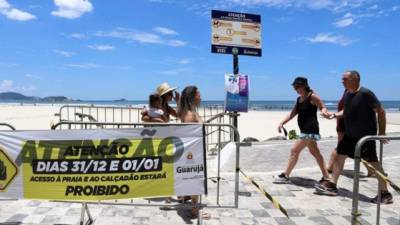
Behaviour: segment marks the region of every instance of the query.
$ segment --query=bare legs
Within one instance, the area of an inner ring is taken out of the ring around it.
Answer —
[[[290,155],[286,170],[284,172],[287,177],[289,177],[289,176],[296,164],[298,160],[300,153],[306,146],[306,140],[300,139],[295,142]]]
[[[321,155],[317,144],[316,141],[307,139],[306,140],[302,139],[296,141],[291,151],[291,152],[287,166],[287,167],[284,173],[288,177],[297,163],[299,156],[302,150],[307,146],[310,152],[315,158],[319,166],[324,177],[327,178],[329,177],[328,173],[327,173],[323,157]]]
[[[326,169],[326,168],[323,157],[321,154],[317,144],[316,141],[308,140],[307,147],[308,147],[311,154],[313,155],[317,162],[320,168],[324,178],[329,178],[329,175]]]

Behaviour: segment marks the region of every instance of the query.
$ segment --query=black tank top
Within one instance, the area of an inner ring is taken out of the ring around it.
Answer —
[[[300,97],[297,98],[296,107],[296,108],[298,115],[298,119],[297,117],[299,127],[301,132],[307,134],[319,134],[319,126],[317,118],[317,110],[318,110],[317,106],[313,105],[311,102],[311,94],[302,102],[300,102]]]

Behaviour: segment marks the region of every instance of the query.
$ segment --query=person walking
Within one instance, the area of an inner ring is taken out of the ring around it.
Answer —
[[[345,71],[342,77],[342,82],[347,91],[344,98],[344,109],[337,113],[332,114],[331,118],[344,117],[344,126],[345,130],[343,139],[338,143],[337,150],[338,156],[337,156],[331,181],[322,182],[316,186],[316,192],[322,194],[336,196],[338,191],[337,187],[337,183],[344,166],[345,161],[347,157],[354,158],[355,148],[358,141],[363,137],[369,135],[376,135],[379,127],[379,135],[386,135],[386,113],[380,102],[374,93],[370,90],[360,85],[361,76],[356,70]],[[375,141],[368,141],[363,145],[360,157],[370,163],[374,168],[383,173],[383,170],[378,161]],[[381,191],[380,195],[381,199],[381,203],[388,204],[393,203],[393,199],[392,194],[388,191],[386,182],[376,175]],[[377,203],[378,196],[371,199],[371,202]],[[386,139],[383,143],[387,143]]]
[[[278,130],[280,133],[285,124],[297,115],[298,115],[297,120],[301,133],[298,140],[294,144],[292,148],[288,163],[285,171],[278,175],[274,175],[274,183],[290,183],[289,177],[298,160],[300,154],[303,149],[307,147],[316,160],[322,172],[322,178],[320,182],[330,179],[326,168],[323,157],[320,152],[317,142],[321,138],[319,132],[319,125],[317,117],[317,113],[318,109],[321,110],[323,116],[326,117],[330,115],[327,110],[323,102],[320,98],[310,87],[306,78],[302,77],[297,77],[292,84],[294,89],[299,96],[297,99],[296,104],[292,110],[278,126]]]

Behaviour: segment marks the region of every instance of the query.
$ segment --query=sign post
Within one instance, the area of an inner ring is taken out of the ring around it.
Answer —
[[[229,54],[233,54],[233,72],[234,76],[239,77],[239,55],[255,56],[262,57],[261,38],[261,16],[253,14],[212,10],[211,14],[212,22],[211,53]],[[233,124],[235,128],[238,128],[238,111],[235,110],[233,116]],[[243,111],[247,113],[247,108]]]

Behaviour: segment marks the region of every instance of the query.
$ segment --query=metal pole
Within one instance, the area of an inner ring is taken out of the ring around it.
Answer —
[[[239,61],[238,57],[237,50],[236,50],[233,55],[233,74],[235,75],[239,74]],[[237,130],[238,128],[238,114],[235,110],[233,118],[233,125]],[[235,142],[239,141],[241,141],[236,139],[236,136],[234,136],[234,140]]]
[[[360,168],[361,154],[361,148],[363,145],[368,139],[368,137],[364,137],[359,141],[358,142],[355,149],[354,159],[355,163],[354,165],[353,186],[353,192],[352,213],[352,219],[351,224],[354,225],[359,224],[358,219],[359,215],[360,215],[358,211],[359,189]]]
[[[381,181],[378,180],[378,199],[377,208],[376,221],[376,225],[379,225],[380,223],[380,215],[381,197],[381,184],[380,186]],[[384,142],[380,141],[380,148],[379,163],[382,170],[381,172],[383,173],[383,166],[382,168],[383,162],[383,143]],[[377,174],[376,177],[378,177]]]

